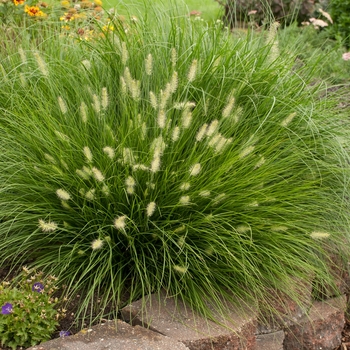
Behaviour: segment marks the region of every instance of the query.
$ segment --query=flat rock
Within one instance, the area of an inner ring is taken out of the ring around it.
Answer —
[[[272,333],[264,334],[257,335],[256,343],[257,345],[257,349],[262,350],[283,350],[284,332],[283,330]]]
[[[287,350],[332,350],[336,348],[341,344],[342,332],[345,322],[344,312],[346,308],[346,299],[344,295],[336,298],[330,299],[323,301],[314,302],[309,314],[302,319],[298,324],[294,324],[285,330],[284,349]]]
[[[28,350],[166,350],[184,350],[188,349],[185,345],[170,338],[139,326],[134,327],[120,320],[107,322],[81,331],[74,335],[62,338],[58,338],[27,349]]]
[[[257,313],[249,310],[244,313],[238,311],[236,307],[228,305],[227,312],[224,316],[216,314],[216,323],[206,319],[194,312],[180,300],[169,297],[164,294],[159,295],[152,295],[146,299],[137,301],[122,309],[122,316],[124,320],[133,324],[138,324],[167,336],[184,344],[191,350],[243,350],[247,349],[252,350],[256,349],[256,338],[255,334],[257,321]]]

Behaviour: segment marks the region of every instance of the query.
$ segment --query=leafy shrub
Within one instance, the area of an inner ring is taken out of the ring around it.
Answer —
[[[43,341],[49,340],[58,325],[58,318],[64,315],[55,309],[58,300],[53,298],[52,296],[57,287],[55,285],[57,280],[53,275],[43,279],[43,273],[31,273],[28,269],[24,268],[24,274],[22,280],[16,285],[4,281],[0,287],[0,341],[1,345],[10,347],[14,350],[18,347],[26,347],[33,346]]]
[[[341,36],[348,47],[350,47],[350,0],[330,0],[330,10],[334,23],[333,28],[333,32]]]
[[[314,98],[318,87],[307,85],[307,75],[295,68],[293,54],[278,51],[274,27],[265,37],[237,39],[219,23],[213,26],[186,18],[164,18],[158,13],[138,22],[130,22],[127,34],[123,22],[114,20],[114,30],[95,43],[78,43],[67,37],[49,36],[39,52],[28,45],[3,58],[1,79],[0,162],[3,170],[0,174],[0,263],[9,264],[30,263],[44,271],[56,274],[67,287],[67,293],[82,295],[82,316],[95,310],[101,314],[110,301],[116,310],[138,297],[164,289],[170,294],[189,301],[192,307],[207,313],[208,298],[222,310],[221,295],[236,303],[241,299],[264,304],[272,287],[299,300],[303,284],[295,284],[291,277],[306,281],[317,275],[321,284],[330,281],[328,266],[328,251],[339,251],[339,241],[347,239],[348,221],[347,155],[340,144],[342,129],[336,128],[337,116],[332,111],[332,102]]]
[[[253,20],[258,23],[269,22],[271,17],[278,21],[282,21],[285,23],[289,23],[296,19],[299,23],[310,18],[316,9],[315,4],[319,1],[311,0],[237,0],[218,1],[219,3],[225,7],[225,20],[233,27],[238,23],[245,22],[249,20]]]

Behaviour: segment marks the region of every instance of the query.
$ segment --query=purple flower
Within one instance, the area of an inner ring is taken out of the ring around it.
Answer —
[[[13,309],[13,305],[11,303],[7,303],[3,305],[1,310],[1,314],[9,314],[11,313]]]
[[[37,282],[35,283],[34,283],[32,287],[32,291],[39,292],[37,293],[42,293],[44,290],[44,285],[42,283],[38,282]]]
[[[70,335],[70,332],[69,331],[65,331],[63,330],[59,332],[59,336],[64,338],[65,337]]]

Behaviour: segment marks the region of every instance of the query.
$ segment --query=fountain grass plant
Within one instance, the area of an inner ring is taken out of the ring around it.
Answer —
[[[86,42],[52,35],[35,48],[28,43],[1,59],[0,124],[0,264],[14,267],[25,264],[55,275],[65,284],[67,295],[81,294],[80,317],[102,316],[108,305],[115,311],[137,298],[164,290],[170,295],[186,300],[192,307],[209,316],[208,300],[224,313],[223,296],[234,303],[271,308],[271,288],[286,294],[300,303],[305,283],[317,279],[316,285],[332,284],[329,254],[343,248],[348,241],[348,157],[340,142],[343,131],[337,127],[337,115],[332,113],[333,101],[316,98],[317,87],[308,85],[308,81],[294,65],[294,55],[278,51],[274,27],[265,35],[236,38],[219,22],[210,27],[202,21],[157,13],[130,23],[116,19],[110,23],[111,29],[95,42]]]

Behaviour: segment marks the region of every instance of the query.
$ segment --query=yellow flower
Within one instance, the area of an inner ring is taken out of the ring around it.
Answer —
[[[26,5],[25,8],[25,13],[32,17],[44,17],[47,15],[43,12],[42,12],[38,6],[30,6]]]
[[[13,0],[13,2],[15,6],[21,5],[26,1],[24,0]]]
[[[62,0],[61,3],[61,5],[62,7],[67,9],[70,8],[70,1],[66,0]]]
[[[65,14],[61,17],[60,18],[61,21],[65,21],[66,22],[71,21],[75,19],[74,15],[70,13],[63,13]]]
[[[102,29],[103,32],[109,32],[114,30],[114,26],[111,24],[107,24],[103,26]]]
[[[98,6],[102,6],[103,5],[101,0],[94,0],[94,4]]]

